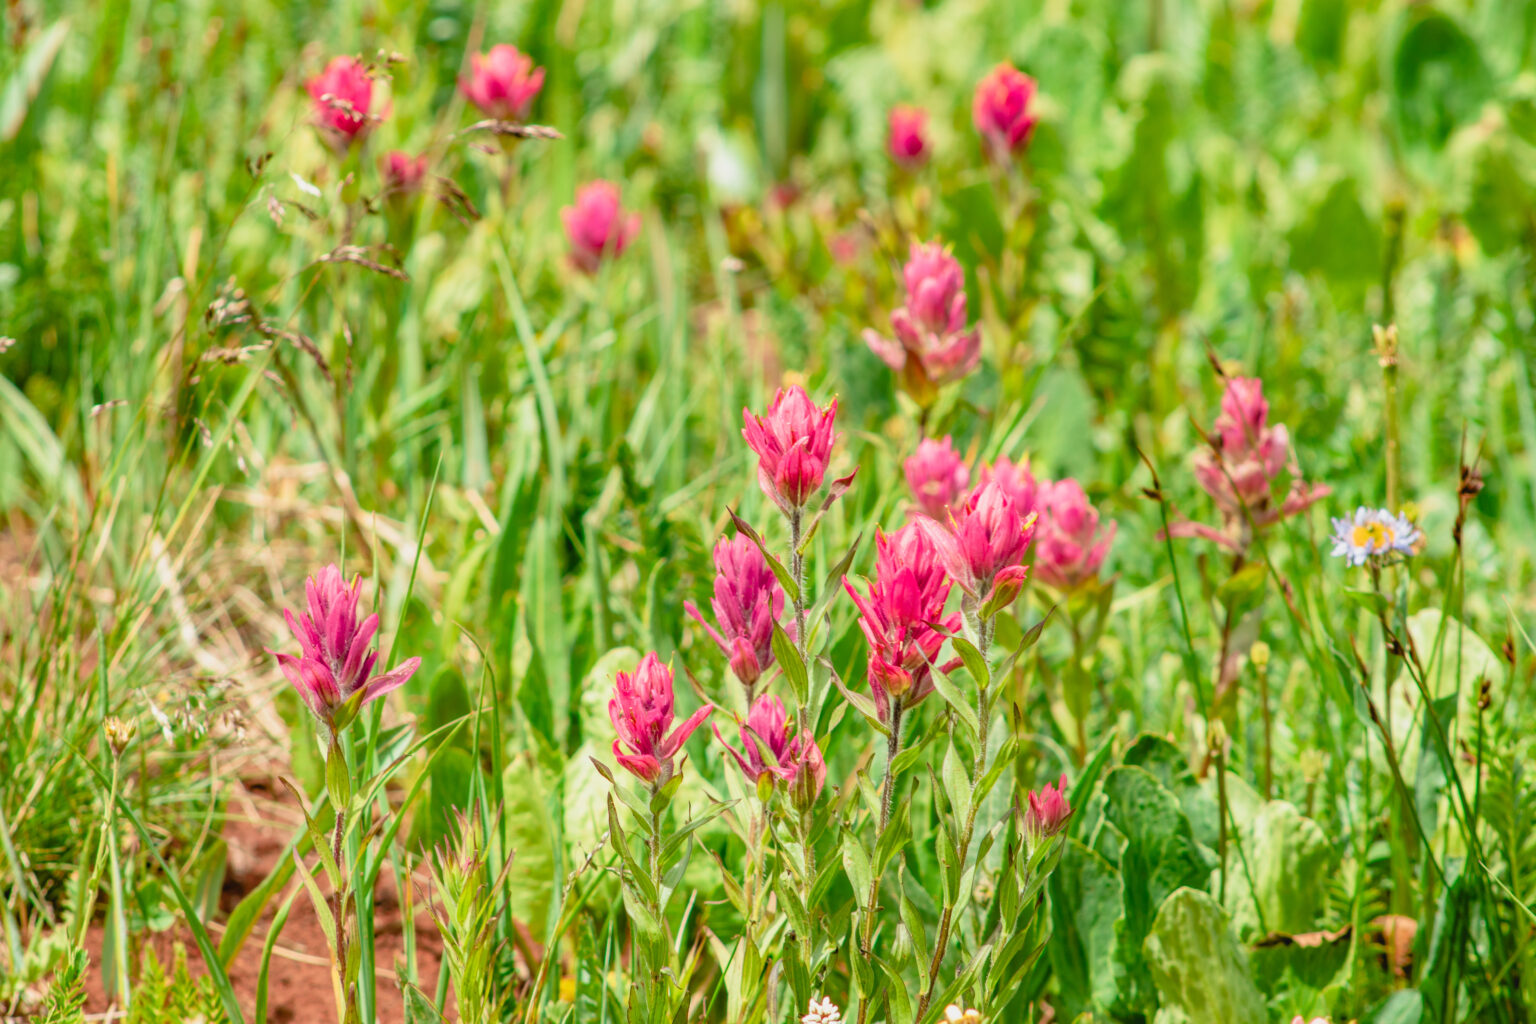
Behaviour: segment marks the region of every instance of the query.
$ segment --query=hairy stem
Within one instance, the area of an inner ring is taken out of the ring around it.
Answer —
[[[919,1000],[915,1015],[915,1020],[921,1020],[926,1012],[934,992],[952,930],[955,909],[963,895],[957,891],[946,903],[941,915],[937,937],[927,970],[927,985]],[[988,665],[988,678],[979,689],[977,701],[979,731],[973,759],[972,786],[978,786],[987,769],[987,754],[993,682],[991,666]],[[963,878],[963,869],[972,840],[979,801],[973,796],[960,837],[957,853]],[[976,631],[977,647],[984,661],[988,655],[995,626],[995,620],[988,619],[980,623]]]
[[[332,856],[337,869],[337,877],[332,896],[333,909],[334,941],[336,953],[335,968],[339,983],[339,989],[343,1002],[343,1020],[349,1022],[357,1019],[353,988],[346,975],[348,959],[346,928],[344,911],[348,900],[346,881],[348,877],[343,865],[346,816],[342,809],[337,809],[332,841]]]

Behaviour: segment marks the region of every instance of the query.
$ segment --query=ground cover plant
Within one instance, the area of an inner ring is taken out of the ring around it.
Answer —
[[[1536,1007],[1536,786],[1531,777],[1536,461],[1536,12],[1497,2],[843,0],[292,4],[12,0],[0,70],[0,1011],[5,1020],[1005,1024],[1009,1022],[1519,1022]]]

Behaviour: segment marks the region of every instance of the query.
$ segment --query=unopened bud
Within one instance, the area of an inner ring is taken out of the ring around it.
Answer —
[[[110,716],[105,719],[103,726],[108,743],[112,750],[115,757],[120,757],[131,741],[136,731],[135,724],[130,720],[125,720],[116,716]]]

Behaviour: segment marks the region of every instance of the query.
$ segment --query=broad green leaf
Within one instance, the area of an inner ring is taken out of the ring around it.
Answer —
[[[1303,816],[1290,804],[1280,800],[1266,803],[1242,831],[1242,851],[1247,866],[1239,859],[1237,850],[1228,848],[1226,904],[1236,934],[1250,940],[1271,932],[1292,934],[1315,931],[1324,923],[1321,918],[1326,908],[1326,892],[1319,880],[1328,877],[1332,868],[1332,848],[1319,824]]]
[[[1264,1001],[1252,980],[1247,957],[1228,927],[1228,921],[1213,896],[1195,889],[1179,888],[1162,904],[1145,945],[1145,954],[1162,1008],[1182,1012],[1189,1021],[1261,1022],[1268,1018]]]

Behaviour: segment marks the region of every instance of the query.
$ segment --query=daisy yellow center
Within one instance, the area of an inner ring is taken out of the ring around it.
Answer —
[[[1380,549],[1390,545],[1395,538],[1395,534],[1391,527],[1378,521],[1354,526],[1351,537],[1353,546],[1360,548]]]

